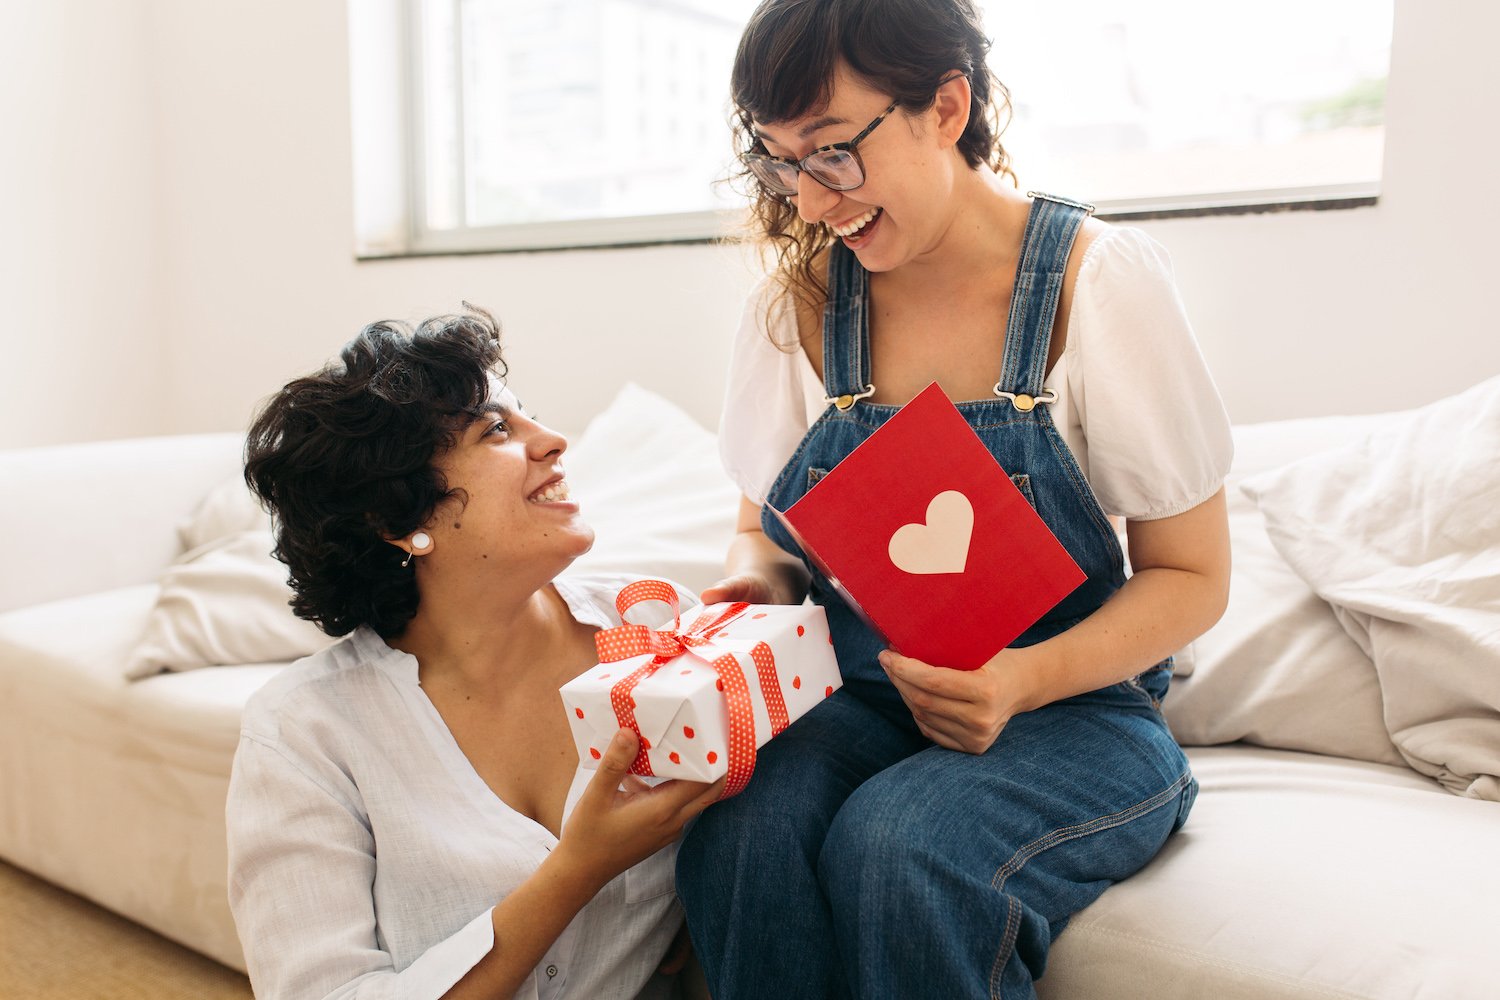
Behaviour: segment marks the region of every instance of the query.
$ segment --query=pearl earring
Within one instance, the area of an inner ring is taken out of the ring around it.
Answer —
[[[431,536],[427,532],[419,531],[412,535],[411,540],[412,550],[408,551],[406,558],[401,564],[402,568],[409,566],[418,549],[429,550],[432,544]]]

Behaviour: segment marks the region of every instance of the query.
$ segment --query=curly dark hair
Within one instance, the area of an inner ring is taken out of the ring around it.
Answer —
[[[971,90],[969,121],[956,146],[970,168],[986,167],[1015,182],[1010,157],[999,139],[1010,120],[1010,95],[986,62],[991,45],[974,0],[764,0],[753,13],[740,40],[731,75],[732,127],[738,152],[756,149],[755,124],[791,121],[827,103],[836,69],[841,61],[870,86],[893,97],[907,113],[921,113],[932,106],[939,86],[955,69],[968,78]],[[823,227],[803,222],[791,200],[761,186],[743,164],[733,178],[751,198],[751,235],[776,256],[775,278],[780,288],[805,304],[819,304],[826,292],[817,262],[835,237]]]
[[[414,329],[393,320],[370,324],[342,349],[339,360],[310,375],[292,380],[266,403],[248,431],[244,472],[246,483],[275,520],[275,556],[288,566],[295,613],[336,637],[367,624],[386,639],[400,634],[418,609],[419,595],[412,570],[401,566],[402,552],[386,540],[404,537],[427,523],[439,505],[462,494],[450,488],[432,463],[483,410],[490,398],[490,374],[505,375],[497,325],[490,314],[466,304],[467,313],[429,318]]]

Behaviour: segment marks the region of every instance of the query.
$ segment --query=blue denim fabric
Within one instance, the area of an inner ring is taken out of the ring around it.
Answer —
[[[939,748],[923,737],[875,657],[884,646],[811,566],[813,599],[827,610],[845,687],[761,750],[754,778],[738,797],[713,806],[693,825],[678,856],[678,883],[692,935],[715,999],[1032,997],[1051,942],[1071,915],[1150,860],[1185,819],[1198,788],[1158,709],[1170,679],[1170,659],[1136,678],[1012,718],[990,751],[976,756]],[[999,398],[958,403],[958,408],[1088,576],[1087,581],[1014,642],[1020,647],[1050,638],[1088,616],[1124,583],[1119,542],[1043,403],[1027,413]],[[1001,389],[1040,397],[1052,325],[1068,256],[1087,208],[1038,195],[1028,221],[999,370]],[[824,330],[825,385],[830,398],[862,391],[869,383],[867,274],[850,251],[832,245]],[[814,424],[770,491],[769,502],[784,510],[899,408],[860,401],[843,412],[832,406]],[[802,555],[779,522],[767,515],[765,533],[789,552]]]

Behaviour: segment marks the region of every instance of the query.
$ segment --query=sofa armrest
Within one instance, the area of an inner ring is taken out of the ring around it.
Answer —
[[[5,539],[0,554],[0,611],[150,581],[181,552],[176,526],[195,508],[211,488],[240,470],[244,435],[225,433],[147,438],[0,451],[0,527]]]

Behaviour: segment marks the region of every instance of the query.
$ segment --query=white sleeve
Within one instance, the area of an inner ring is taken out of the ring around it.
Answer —
[[[795,314],[784,296],[772,298],[777,290],[772,278],[765,278],[748,297],[732,349],[719,430],[720,455],[726,472],[748,498],[762,503],[779,472],[798,447],[808,428],[808,379],[802,371],[809,365],[798,344]]]
[[[1183,513],[1209,498],[1222,487],[1234,450],[1228,417],[1193,333],[1175,283],[1167,251],[1139,229],[1116,228],[1100,236],[1088,250],[1078,283],[1068,329],[1069,383],[1087,445],[1089,481],[1105,513],[1134,520],[1156,519]]]
[[[281,1000],[376,1000],[437,1000],[493,948],[492,910],[486,910],[398,973],[377,938],[372,888],[376,870],[374,835],[349,795],[333,791],[330,779],[348,781],[331,763],[329,774],[316,779],[275,747],[243,735],[234,762],[227,806],[230,902],[256,995]]]

